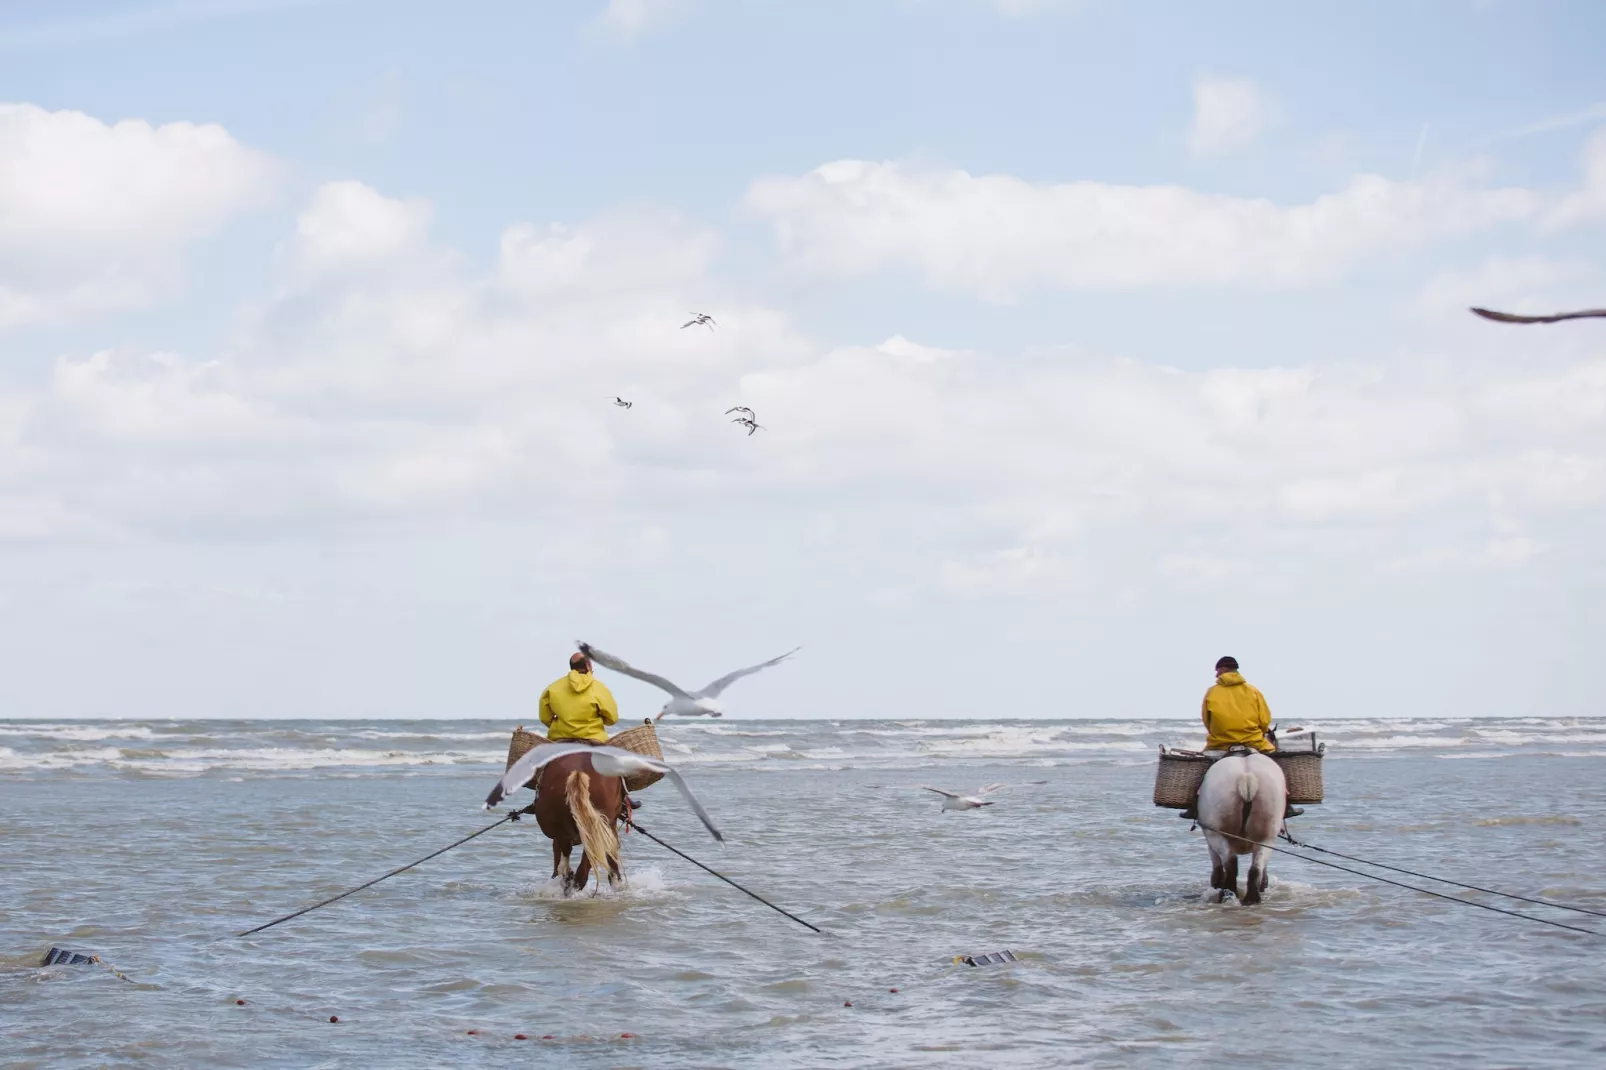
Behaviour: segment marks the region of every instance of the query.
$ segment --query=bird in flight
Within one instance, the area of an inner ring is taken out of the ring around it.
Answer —
[[[631,408],[633,406],[633,402],[624,400],[621,397],[615,396],[612,401],[616,406],[627,409]]]
[[[1527,324],[1534,323],[1552,323],[1567,320],[1585,318],[1606,318],[1606,309],[1598,309],[1561,313],[1545,316],[1520,315],[1495,311],[1473,306],[1470,311],[1486,319],[1499,322]]]
[[[708,327],[711,333],[717,325],[713,317],[706,313],[699,313],[694,315],[693,319],[682,325],[681,329],[698,325],[703,325]]]
[[[941,807],[942,811],[975,809],[996,804],[982,797],[1006,788],[1008,784],[996,783],[981,787],[969,796],[939,788],[921,785],[924,789],[944,796]]]
[[[753,410],[745,406],[737,406],[726,410],[726,415],[733,413],[741,413],[742,415],[731,421],[747,428],[749,437],[757,430],[763,427],[756,422],[756,415]]]
[[[650,684],[668,693],[670,697],[656,717],[660,720],[667,714],[720,717],[724,712],[723,706],[716,701],[723,691],[738,679],[775,665],[794,654],[800,647],[765,662],[729,673],[697,691],[687,691],[664,677],[637,669],[617,657],[600,650],[584,642],[579,642],[578,649],[595,663]]]
[[[490,810],[507,797],[527,785],[539,770],[552,761],[573,754],[585,754],[590,757],[593,770],[601,776],[625,776],[648,771],[659,773],[671,780],[715,839],[722,842],[723,836],[678,772],[662,760],[607,745],[594,746],[582,743],[553,743],[534,747],[510,767],[485,799],[484,809]]]

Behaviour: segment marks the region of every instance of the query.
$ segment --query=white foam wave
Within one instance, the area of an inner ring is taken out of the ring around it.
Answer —
[[[52,740],[91,742],[109,739],[127,739],[152,740],[158,738],[150,728],[142,726],[120,726],[33,724],[13,724],[0,725],[0,736]]]
[[[661,901],[676,894],[675,888],[657,865],[649,864],[638,867],[632,866],[628,853],[622,860],[625,877],[623,885],[610,887],[604,880],[599,887],[595,875],[591,877],[586,891],[566,895],[563,882],[560,878],[540,879],[519,889],[516,895],[520,898],[547,901],[565,901],[581,904],[591,900],[614,901]]]

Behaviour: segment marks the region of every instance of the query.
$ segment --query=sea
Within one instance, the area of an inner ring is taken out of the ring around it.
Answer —
[[[716,844],[667,781],[639,792],[639,824],[661,840],[822,931],[814,932],[636,832],[624,837],[625,886],[566,897],[551,878],[551,849],[532,820],[506,824],[344,899],[249,937],[235,934],[385,874],[492,823],[479,804],[501,771],[512,724],[500,721],[0,720],[0,1060],[5,1066],[414,1067],[560,1064],[571,1067],[1578,1067],[1606,1065],[1606,934],[1606,917],[1510,900],[1365,866],[1283,845],[1261,906],[1214,902],[1202,834],[1150,801],[1158,746],[1201,743],[1187,720],[726,720],[661,723],[661,744],[726,835]],[[1606,718],[1353,720],[1307,724],[1326,745],[1326,800],[1288,823],[1296,840],[1413,871],[1606,913]],[[1000,781],[993,807],[946,814],[926,785],[964,791]],[[98,964],[41,966],[52,946],[98,955]],[[1380,882],[1378,876],[1523,914],[1512,916]]]

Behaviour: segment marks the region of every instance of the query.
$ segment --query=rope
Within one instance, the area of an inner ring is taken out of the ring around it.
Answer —
[[[1606,938],[1606,933],[1587,929],[1462,898],[1408,884],[1292,851],[1269,844],[1256,844],[1269,850],[1317,864],[1449,901],[1588,935]],[[1199,821],[1200,828],[1234,839],[1240,838],[1205,825]]]
[[[1370,866],[1489,894],[1562,910],[1566,910],[1599,917],[1606,917],[1606,912],[1586,908],[1473,885],[1445,878],[1418,872],[1366,859],[1295,840],[1284,832],[1284,838],[1293,845]]]
[[[632,827],[638,832],[686,860],[772,909],[816,933],[824,934],[823,930],[779,907],[660,839],[636,822]]]
[[[518,821],[519,811],[514,811],[494,823],[464,837],[415,861],[397,868],[361,885],[249,930],[236,934],[237,937],[244,937],[264,930],[335,902],[401,873],[467,842],[509,821]]]

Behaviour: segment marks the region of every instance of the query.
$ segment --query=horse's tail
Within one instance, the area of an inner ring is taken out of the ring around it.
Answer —
[[[566,795],[567,803],[580,834],[583,850],[597,872],[599,888],[605,871],[610,885],[614,883],[614,872],[618,865],[619,841],[611,821],[605,818],[593,805],[590,799],[590,777],[584,770],[576,770],[570,773],[566,783]]]
[[[1248,844],[1247,832],[1253,808],[1253,804],[1259,787],[1259,781],[1256,775],[1247,770],[1239,775],[1236,785],[1238,795],[1242,801],[1240,839]]]

